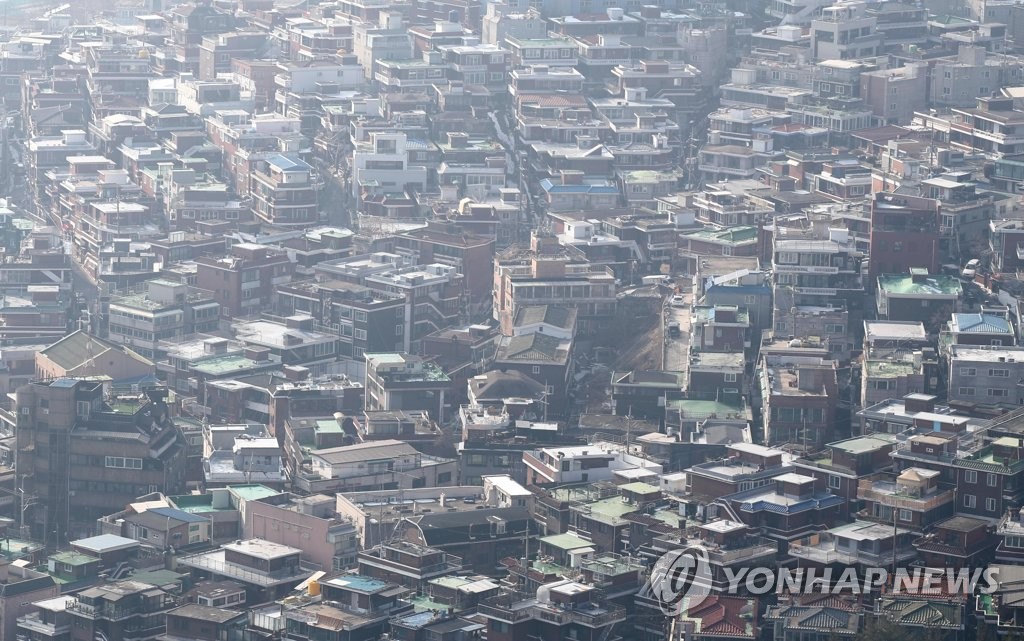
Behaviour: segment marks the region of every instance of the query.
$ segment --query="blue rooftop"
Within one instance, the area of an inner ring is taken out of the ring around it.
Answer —
[[[952,315],[952,329],[958,333],[1011,334],[1012,330],[1008,321],[1004,318],[993,314],[971,313],[957,313]]]
[[[277,154],[266,159],[268,164],[272,165],[283,171],[310,171],[312,168],[308,163],[298,158],[282,154]]]
[[[326,581],[325,583],[335,586],[366,593],[374,593],[384,589],[389,585],[386,582],[373,578],[355,574],[335,577]]]

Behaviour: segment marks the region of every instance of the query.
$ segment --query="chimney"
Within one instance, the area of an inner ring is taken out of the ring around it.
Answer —
[[[293,329],[298,329],[306,331],[313,331],[313,324],[314,320],[312,316],[304,315],[293,315],[286,318],[286,327]]]
[[[244,356],[249,359],[258,362],[265,362],[269,360],[270,354],[270,350],[267,348],[251,346],[253,347],[246,347],[244,351]]]
[[[295,366],[287,365],[282,368],[282,370],[288,380],[295,382],[308,380],[310,376],[310,371],[308,368],[301,366]]]

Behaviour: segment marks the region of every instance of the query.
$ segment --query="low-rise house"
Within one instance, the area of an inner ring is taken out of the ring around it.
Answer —
[[[726,456],[716,461],[701,462],[687,469],[686,490],[695,499],[699,501],[712,502],[717,497],[773,484],[775,477],[792,470],[795,457],[786,451],[749,443],[734,443],[726,446]]]
[[[804,563],[822,566],[839,565],[863,568],[882,567],[894,563],[906,563],[915,558],[916,551],[912,545],[915,535],[911,530],[892,525],[860,521],[838,526],[815,534],[792,541],[789,547],[789,555]]]
[[[571,446],[542,448],[538,450],[523,452],[523,460],[527,469],[527,485],[560,484],[611,480],[616,470],[635,468],[648,469],[656,473],[662,472],[662,466],[645,458],[626,451],[624,446],[605,442],[598,442],[588,446]]]
[[[939,486],[939,471],[911,467],[905,469],[897,475],[877,475],[859,480],[857,498],[864,506],[856,515],[860,519],[882,523],[895,523],[902,527],[920,533],[930,529],[933,524],[952,515],[955,510],[953,488]]]
[[[308,469],[304,466],[294,480],[298,488],[311,492],[340,491],[363,491],[390,485],[396,487],[408,488],[420,485],[439,487],[454,484],[457,467],[455,460],[439,459],[422,454],[409,444],[395,440],[382,440],[310,452],[311,464]]]
[[[896,446],[895,439],[885,434],[870,434],[827,444],[826,451],[819,455],[800,458],[794,461],[793,466],[798,473],[814,477],[820,481],[824,481],[831,492],[846,499],[841,510],[843,518],[851,517],[858,500],[859,480],[892,468],[892,460],[890,455]]]
[[[798,444],[805,449],[817,449],[833,439],[838,390],[837,363],[833,360],[799,356],[773,355],[762,355],[759,376],[765,423],[765,443],[771,446],[786,443]]]
[[[667,398],[673,394],[677,394],[685,387],[682,372],[646,371],[612,372],[611,379],[612,400],[615,414],[622,416],[657,419],[664,416]]]
[[[190,570],[195,578],[212,578],[236,581],[246,586],[247,602],[258,603],[282,597],[319,568],[299,559],[303,550],[259,539],[249,539],[226,544],[219,549],[208,552],[178,557],[178,566]]]
[[[954,516],[934,523],[930,531],[913,542],[920,559],[930,567],[970,568],[984,566],[990,561],[998,541],[993,527],[988,521],[977,518],[964,516]]]
[[[1009,312],[1005,310],[988,310],[984,309],[979,313],[954,313],[949,321],[947,331],[953,344],[960,345],[995,346],[1012,346],[1016,344],[1015,332],[1009,318]]]
[[[599,637],[611,627],[625,620],[627,611],[620,606],[600,600],[594,587],[567,580],[562,580],[541,586],[535,594],[507,593],[483,601],[478,608],[479,613],[487,620],[489,638],[507,629],[508,638],[519,639],[534,635],[555,638],[568,638]]]
[[[154,363],[133,350],[121,344],[101,339],[80,330],[68,335],[37,353],[35,359],[35,370],[38,377],[48,379],[69,377],[110,376],[112,383],[129,383],[153,379],[155,374]]]
[[[955,344],[948,347],[948,399],[950,403],[999,406],[1011,408],[1019,407],[1024,401],[1024,390],[1020,384],[1024,374],[1024,348],[1008,347],[974,347]]]
[[[761,529],[767,537],[783,542],[789,542],[804,536],[810,535],[830,526],[837,521],[843,499],[827,490],[822,483],[813,477],[791,472],[774,476],[768,484],[721,497],[739,518],[750,527]]]
[[[450,393],[451,380],[446,373],[435,365],[417,356],[394,353],[366,354],[366,386],[365,407],[369,411],[388,410],[423,410],[440,423],[446,421],[447,411],[446,393]]]
[[[123,580],[117,582],[95,586],[78,592],[67,610],[71,615],[74,639],[86,639],[104,636],[109,639],[122,639],[126,638],[151,639],[165,631],[165,616],[167,612],[180,604],[177,597],[156,586],[136,580]]]
[[[305,558],[325,569],[340,570],[354,567],[359,546],[356,527],[352,519],[338,515],[336,511],[336,501],[334,497],[321,494],[301,497],[286,493],[246,501],[242,535],[247,538],[260,538],[274,543],[301,548]]]
[[[220,641],[224,639],[238,638],[243,634],[248,622],[247,613],[237,610],[198,604],[186,604],[165,613],[165,633],[157,637],[157,641]]]

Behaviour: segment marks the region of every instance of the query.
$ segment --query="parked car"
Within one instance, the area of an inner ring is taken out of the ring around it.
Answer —
[[[680,294],[675,294],[677,295],[673,295],[670,302],[671,306],[677,307],[681,307],[685,306],[685,300],[684,296]]]
[[[980,265],[979,259],[970,259],[966,264],[961,274],[963,278],[969,279],[973,279]]]
[[[668,325],[668,330],[669,336],[673,338],[678,338],[681,334],[679,321],[671,321]]]

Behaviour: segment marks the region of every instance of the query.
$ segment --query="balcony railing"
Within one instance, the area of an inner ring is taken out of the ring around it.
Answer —
[[[931,496],[919,498],[876,489],[872,486],[876,483],[870,479],[864,479],[859,482],[857,495],[859,499],[873,501],[885,506],[890,507],[915,511],[929,511],[954,500],[952,491],[942,492]]]
[[[181,558],[178,562],[182,565],[208,571],[215,574],[237,579],[249,583],[264,586],[273,585],[304,577],[313,572],[317,571],[320,567],[303,561],[297,566],[264,572],[252,569],[216,558],[209,554],[200,554]]]
[[[892,563],[893,555],[891,550],[879,553],[856,550],[839,550],[832,547],[794,544],[790,546],[789,551],[790,555],[796,557],[824,564],[838,563],[848,565],[860,564],[884,566]],[[909,549],[898,549],[896,553],[897,562],[906,561],[916,557],[916,551],[913,547]]]

